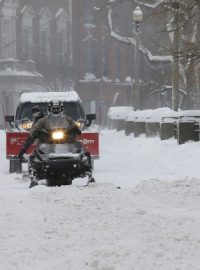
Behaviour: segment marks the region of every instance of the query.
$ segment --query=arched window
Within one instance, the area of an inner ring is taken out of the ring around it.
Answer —
[[[89,38],[89,39],[84,41],[84,46],[83,44],[84,50],[84,59],[85,69],[85,73],[91,73],[95,74],[96,73],[97,61],[97,49],[98,43],[95,39]]]
[[[58,64],[64,64],[66,61],[66,57],[68,49],[67,47],[67,43],[68,31],[67,27],[69,20],[68,16],[65,10],[61,8],[57,13],[56,16],[56,21],[57,41],[57,58]]]
[[[1,48],[2,48],[1,55],[2,53],[2,58],[15,58],[16,56],[16,15],[17,1],[10,1],[10,3],[5,1],[3,6],[2,8],[1,19],[2,41]]]
[[[42,8],[39,14],[40,16],[39,24],[40,30],[40,61],[49,62],[50,60],[50,22],[52,19],[52,15],[48,8]]]
[[[22,58],[26,60],[31,59],[33,56],[33,19],[34,15],[33,10],[29,7],[24,7],[21,12],[22,14]]]
[[[95,12],[94,7],[94,1],[92,0],[86,0],[84,13],[84,23],[87,24],[93,24],[95,23],[95,19],[94,12]]]

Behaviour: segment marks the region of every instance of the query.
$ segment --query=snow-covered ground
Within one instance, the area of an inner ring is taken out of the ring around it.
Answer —
[[[81,181],[74,181],[72,186],[60,187],[47,187],[41,185],[31,189],[28,188],[29,182],[21,179],[19,175],[8,175],[8,163],[5,158],[5,135],[3,131],[0,132],[0,231],[0,269],[7,270],[123,270],[200,270],[200,142],[190,142],[179,146],[173,138],[162,142],[159,138],[135,138],[131,136],[127,137],[121,132],[102,130],[100,135],[101,149],[101,159],[95,162],[95,170],[94,174],[97,182],[85,188],[80,186]]]

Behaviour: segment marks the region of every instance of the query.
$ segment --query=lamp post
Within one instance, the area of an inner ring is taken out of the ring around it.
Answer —
[[[173,48],[174,52],[173,53],[173,57],[172,76],[172,106],[173,110],[177,111],[179,107],[179,73],[180,75],[179,66],[179,55],[180,51],[179,40],[180,36],[179,23],[179,3],[180,2],[176,1],[174,3],[174,26],[173,24],[174,29]]]
[[[132,87],[132,92],[133,104],[134,110],[136,110],[140,109],[140,98],[139,79],[140,68],[139,49],[139,26],[143,19],[143,14],[139,6],[137,6],[133,12],[132,16],[135,23],[135,42],[136,40],[135,49],[135,59],[134,66],[135,78],[134,90]]]

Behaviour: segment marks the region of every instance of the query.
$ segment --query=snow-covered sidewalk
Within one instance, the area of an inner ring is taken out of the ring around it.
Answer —
[[[0,158],[0,207],[1,211],[0,228],[0,269],[5,270],[107,270],[200,270],[200,258],[200,164],[200,143],[190,142],[182,146],[177,145],[175,140],[161,141],[157,138],[148,139],[141,137],[136,139],[132,136],[126,137],[123,132],[107,131],[101,131],[101,159],[95,162],[95,176],[97,183],[91,185],[86,188],[79,187],[80,181],[74,181],[72,186],[50,188],[42,185],[28,190],[28,182],[21,180],[16,174],[8,175],[8,163],[5,159],[5,134],[0,131],[0,150],[2,154]]]

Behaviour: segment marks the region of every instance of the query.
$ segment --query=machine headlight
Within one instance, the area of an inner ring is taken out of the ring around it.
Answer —
[[[30,130],[32,126],[33,123],[31,122],[24,122],[26,123],[22,123],[21,126],[22,128],[26,130]]]
[[[60,140],[64,139],[64,132],[62,131],[54,131],[52,134],[52,139],[56,140]]]

